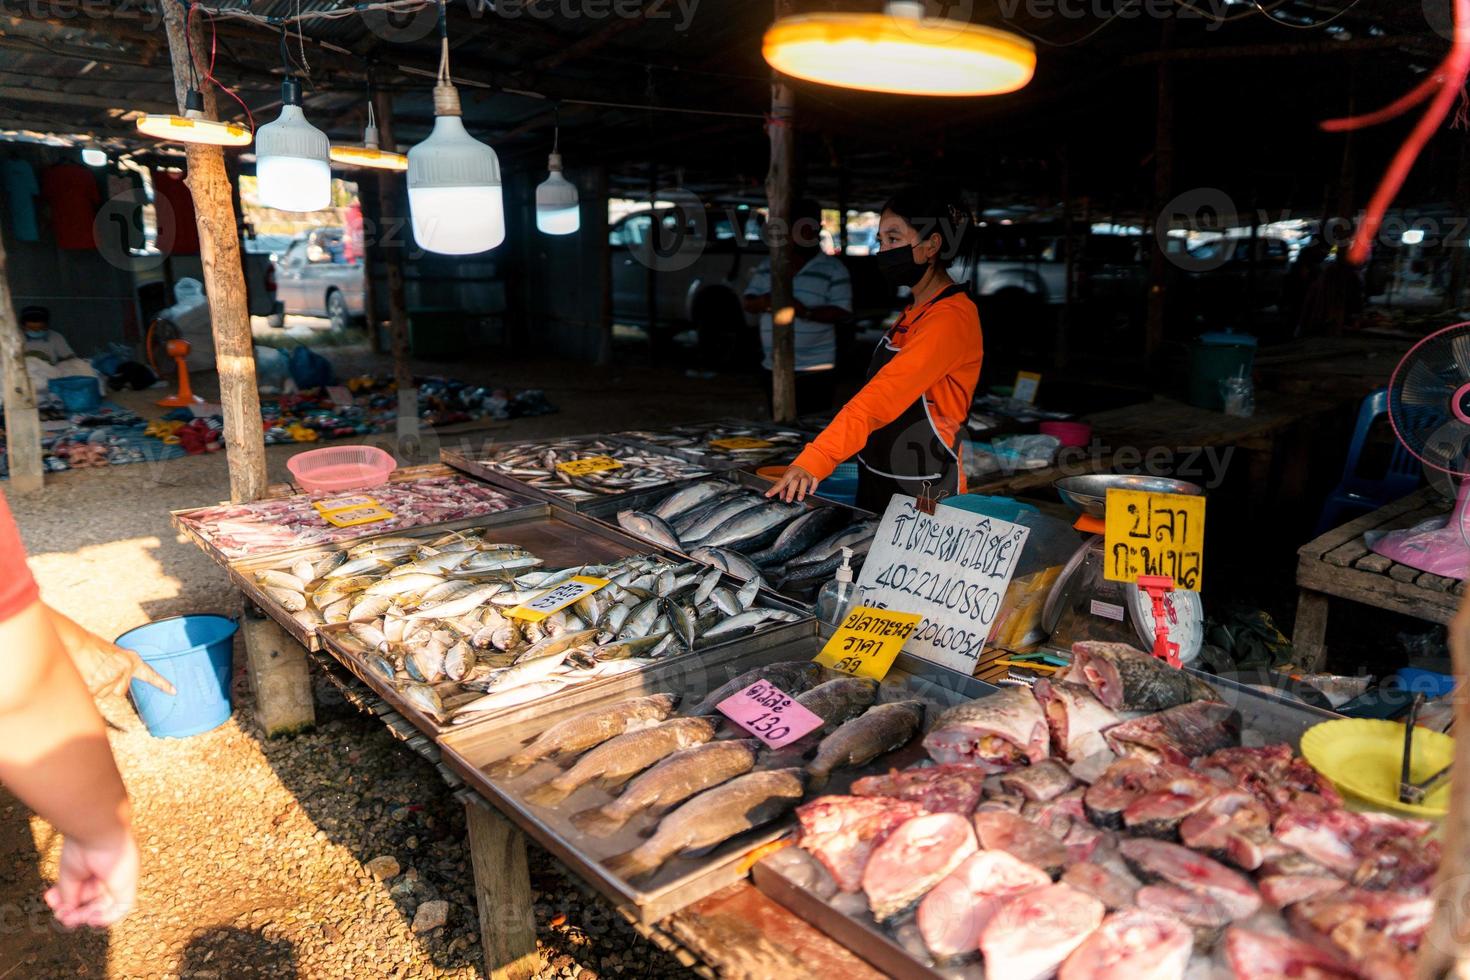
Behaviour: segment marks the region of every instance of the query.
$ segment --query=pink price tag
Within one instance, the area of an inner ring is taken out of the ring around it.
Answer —
[[[823,726],[823,720],[780,689],[764,681],[757,681],[745,689],[719,703],[717,709],[771,748],[778,749]]]

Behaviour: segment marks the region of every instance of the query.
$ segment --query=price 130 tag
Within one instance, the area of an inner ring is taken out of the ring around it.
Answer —
[[[322,519],[334,527],[343,528],[352,527],[392,519],[394,514],[372,501],[362,505],[343,508],[321,513]]]
[[[778,749],[823,726],[823,720],[780,689],[762,680],[755,683],[719,703],[717,709],[771,748]]]
[[[609,584],[608,579],[578,576],[509,611],[508,616],[531,622],[538,622]]]
[[[604,456],[593,456],[585,458],[556,464],[558,470],[571,476],[582,476],[624,468],[622,463],[610,457]]]
[[[864,607],[856,607],[850,611],[842,625],[827,643],[814,662],[854,676],[868,677],[881,681],[887,674],[898,654],[923,618],[920,614]]]
[[[748,437],[733,437],[710,441],[709,445],[711,448],[730,451],[756,450],[771,448],[775,444],[767,440]]]

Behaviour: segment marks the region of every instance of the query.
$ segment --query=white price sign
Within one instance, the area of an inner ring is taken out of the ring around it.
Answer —
[[[914,497],[893,495],[858,579],[858,605],[905,610],[924,617],[903,648],[912,655],[972,675],[1001,607],[1029,533],[1029,528],[941,504],[933,516],[921,512]]]

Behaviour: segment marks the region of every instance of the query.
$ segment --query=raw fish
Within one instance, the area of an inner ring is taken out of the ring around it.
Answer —
[[[1101,925],[1105,912],[1101,902],[1065,885],[1052,885],[1029,891],[1005,903],[982,931],[979,945],[984,956],[986,980],[1045,980]]]
[[[978,955],[981,932],[1007,899],[1036,888],[1050,886],[1051,878],[1044,871],[1019,860],[1004,851],[986,850],[971,855],[923,898],[917,910],[916,923],[928,949],[938,962],[961,961]]]
[[[1058,974],[1058,980],[1183,980],[1193,950],[1193,939],[1190,930],[1183,925],[1166,917],[1138,910],[1129,910],[1112,915],[1068,957]]]
[[[1049,756],[1050,735],[1044,711],[1029,689],[1024,687],[1007,687],[993,694],[949,708],[941,714],[924,740],[924,746],[936,763],[966,763],[981,766],[991,772],[1004,772],[1023,764],[1039,762]]]
[[[875,919],[882,923],[906,910],[948,875],[977,850],[975,833],[969,821],[955,814],[933,814],[914,818],[905,822],[874,850],[863,872],[862,885]]]
[[[1087,641],[1074,644],[1072,666],[1063,680],[1087,686],[1105,706],[1114,710],[1143,711],[1159,711],[1197,700],[1218,700],[1218,695],[1211,686],[1183,670],[1171,667],[1161,660],[1125,644]]]

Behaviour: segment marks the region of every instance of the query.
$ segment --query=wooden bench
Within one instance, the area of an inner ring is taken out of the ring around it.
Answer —
[[[1330,597],[1342,598],[1444,625],[1450,623],[1465,592],[1465,582],[1424,572],[1370,551],[1363,538],[1366,531],[1403,529],[1451,511],[1450,503],[1428,486],[1316,538],[1298,550],[1297,584],[1300,590],[1293,639],[1299,667],[1310,671],[1321,670],[1326,658],[1325,638]]]

